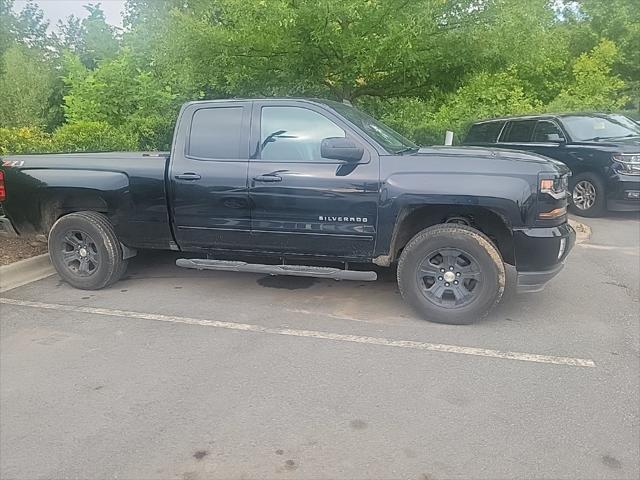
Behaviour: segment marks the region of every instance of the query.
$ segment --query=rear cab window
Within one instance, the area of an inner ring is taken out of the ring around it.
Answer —
[[[243,136],[243,122],[244,108],[240,106],[217,106],[201,108],[195,111],[192,117],[187,152],[188,157],[201,160],[247,160],[242,144]]]

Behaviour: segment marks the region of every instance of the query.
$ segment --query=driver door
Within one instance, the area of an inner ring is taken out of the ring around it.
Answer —
[[[253,106],[251,143],[253,150],[249,165],[249,196],[251,208],[251,233],[254,245],[263,251],[277,252],[283,255],[309,255],[319,257],[370,258],[373,253],[376,232],[379,189],[378,155],[369,145],[351,131],[343,120],[329,111],[308,103],[291,101],[279,102],[255,102]],[[321,154],[321,141],[330,137],[347,137],[362,145],[365,152],[361,160],[352,162],[323,158]]]

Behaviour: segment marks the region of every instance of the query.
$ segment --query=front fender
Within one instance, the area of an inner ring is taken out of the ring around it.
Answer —
[[[376,255],[383,255],[389,252],[395,228],[402,214],[415,208],[433,205],[435,210],[437,205],[486,208],[498,215],[510,228],[526,225],[528,220],[535,214],[535,184],[525,177],[505,176],[483,173],[464,174],[459,172],[450,172],[420,173],[413,172],[392,174],[382,185],[379,215],[378,240],[376,247]]]

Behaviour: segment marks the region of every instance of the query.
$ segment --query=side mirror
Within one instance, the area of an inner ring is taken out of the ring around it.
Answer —
[[[347,161],[348,162],[357,162],[361,160],[364,154],[364,148],[350,139],[341,137],[330,137],[322,139],[321,143],[321,155],[323,158]]]
[[[565,140],[563,137],[556,133],[550,133],[552,134],[547,134],[547,141],[552,143],[556,143],[560,144],[565,142]]]

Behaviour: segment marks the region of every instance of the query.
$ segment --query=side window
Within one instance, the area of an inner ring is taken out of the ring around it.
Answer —
[[[239,159],[241,148],[243,107],[216,107],[199,109],[193,114],[189,139],[188,156],[203,159]]]
[[[503,142],[510,142],[519,143],[530,142],[536,122],[536,120],[521,120],[517,121],[511,121],[509,126],[508,124],[508,130],[501,140]]]
[[[261,113],[261,159],[266,160],[288,162],[317,162],[326,161],[321,156],[321,140],[328,137],[346,137],[345,131],[323,115],[308,109],[300,107],[275,107],[263,107]]]
[[[472,125],[465,141],[466,142],[492,143],[496,142],[502,128],[505,122],[485,122]]]
[[[533,139],[534,142],[546,142],[550,141],[550,135],[554,135],[555,140],[563,140],[564,136],[562,132],[559,128],[554,122],[546,120],[541,120],[536,125],[534,134]]]

